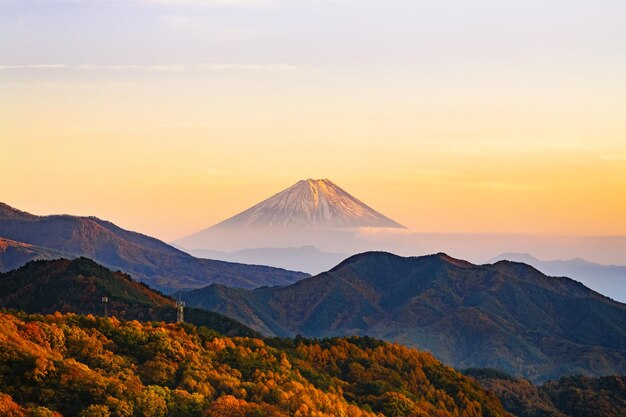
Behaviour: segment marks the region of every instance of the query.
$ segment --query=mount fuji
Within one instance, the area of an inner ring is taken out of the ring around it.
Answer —
[[[402,225],[376,211],[351,195],[328,179],[308,179],[303,180],[250,208],[214,226],[215,228],[250,227],[258,227],[332,228],[381,227],[404,228]]]
[[[236,215],[208,228],[174,242],[177,246],[188,250],[205,249],[234,251],[252,248],[315,246],[323,245],[328,251],[329,243],[350,240],[356,229],[406,229],[403,225],[380,213],[353,196],[328,179],[309,179],[303,180]],[[343,249],[340,244],[330,245],[335,251]]]

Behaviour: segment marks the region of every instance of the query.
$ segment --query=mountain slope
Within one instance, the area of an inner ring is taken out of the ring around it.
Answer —
[[[581,282],[585,285],[620,302],[626,302],[626,266],[605,265],[589,262],[579,258],[567,260],[556,260],[546,261],[540,260],[528,254],[514,253],[506,253],[495,258],[490,262],[497,262],[501,260],[507,260],[526,263],[551,276],[566,276],[577,280]]]
[[[133,281],[130,276],[119,272],[113,272],[87,258],[79,258],[72,260],[62,259],[33,261],[16,270],[0,274],[0,308],[9,308],[37,314],[51,314],[55,312],[104,315],[104,307],[100,298],[105,296],[110,299],[107,307],[109,315],[128,320],[159,321],[173,322],[176,318],[175,303],[173,299],[151,289],[144,284]],[[245,326],[233,320],[215,313],[188,308],[185,312],[187,321],[200,325],[205,325],[226,334],[251,336],[257,334]]]
[[[549,382],[536,386],[526,379],[512,377],[496,370],[484,369],[470,369],[462,372],[476,379],[481,385],[485,389],[496,394],[501,401],[506,410],[520,417],[617,417],[626,416],[626,376],[611,376],[594,378],[581,376],[572,376]]]
[[[18,268],[23,265],[32,260],[45,259],[51,259],[71,256],[68,254],[63,252],[11,240],[0,237],[0,271],[6,271]]]
[[[303,180],[248,209],[216,225],[215,228],[232,227],[300,227],[331,228],[380,227],[405,228],[405,227],[369,207],[327,179],[309,180]]]
[[[615,302],[570,279],[547,277],[528,265],[510,262],[477,266],[442,254],[413,258],[404,258],[390,254],[374,252],[353,256],[330,271],[285,287],[265,288],[249,291],[216,285],[184,294],[187,304],[219,312],[239,320],[264,333],[285,336],[300,334],[310,337],[369,335],[432,351],[440,359],[457,367],[495,367],[536,380],[543,380],[574,373],[597,375],[626,372],[626,305]]]
[[[66,257],[77,257],[84,256],[95,260],[111,268],[122,270],[158,289],[172,291],[183,288],[197,288],[213,283],[221,283],[236,287],[254,288],[265,285],[287,285],[308,275],[269,267],[244,265],[196,258],[152,237],[122,229],[112,223],[93,217],[79,217],[66,215],[44,216],[35,216],[12,208],[0,202],[0,237],[26,245],[37,246],[41,251],[35,257],[51,259],[61,254]],[[0,252],[0,265],[20,266],[20,260],[28,260],[23,251]]]
[[[327,179],[309,179],[301,181],[240,213],[213,226],[176,241],[175,244],[190,250],[198,249],[229,250],[229,251],[268,246],[282,247],[315,245],[319,242],[326,242],[351,236],[355,228],[384,228],[405,229],[402,225],[370,207]]]
[[[438,362],[429,354],[369,339],[342,339],[319,341],[295,340],[273,340],[267,343],[260,339],[221,337],[194,326],[157,323],[123,322],[113,319],[70,315],[34,316],[0,313],[0,413],[14,417],[53,415],[50,411],[60,412],[65,417],[105,416],[248,417],[256,416],[377,417],[382,415],[396,417],[509,417],[495,396],[486,392],[473,380]]]

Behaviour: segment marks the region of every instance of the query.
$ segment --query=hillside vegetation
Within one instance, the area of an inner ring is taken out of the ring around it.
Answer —
[[[314,341],[300,339],[263,341],[255,338],[229,338],[202,327],[184,324],[147,323],[73,314],[35,315],[0,313],[0,396],[0,414],[8,416],[112,416],[117,417],[216,416],[339,416],[354,417],[382,415],[393,417],[411,416],[438,417],[508,416],[495,396],[484,392],[475,381],[441,364],[428,354],[374,340],[357,338]]]
[[[481,369],[471,369],[463,372],[472,376],[485,388],[497,395],[506,409],[520,417],[621,417],[626,416],[626,376],[609,376],[596,378],[581,376],[571,376],[562,378],[556,381],[550,381],[538,386],[534,385],[529,381],[521,378],[515,378],[497,371]]]

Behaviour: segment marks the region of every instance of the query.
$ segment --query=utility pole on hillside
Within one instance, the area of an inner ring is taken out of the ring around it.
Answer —
[[[177,313],[177,323],[183,323],[184,321],[184,312],[185,302],[180,300],[180,296],[179,294],[179,299],[176,303]]]

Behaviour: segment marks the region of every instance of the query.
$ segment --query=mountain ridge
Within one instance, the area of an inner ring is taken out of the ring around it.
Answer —
[[[93,217],[83,217],[67,215],[37,216],[22,212],[5,204],[0,209],[0,237],[18,243],[32,245],[40,250],[27,249],[13,243],[11,251],[0,251],[0,266],[5,264],[11,267],[17,267],[31,259],[52,259],[58,257],[76,257],[85,256],[114,269],[119,269],[131,274],[139,280],[150,283],[153,287],[166,291],[176,291],[183,288],[199,288],[214,282],[219,282],[231,285],[252,288],[265,285],[285,285],[307,276],[307,274],[271,267],[246,265],[205,259],[196,258],[157,239],[143,234],[126,230],[108,221]]]
[[[541,260],[527,253],[505,253],[493,258],[489,262],[493,262],[504,259],[522,262],[531,265],[546,274],[552,276],[566,276],[577,280],[583,283],[587,286],[603,294],[607,295],[621,302],[626,302],[626,266],[618,265],[607,265],[591,262],[581,258],[577,258],[561,260]]]
[[[66,257],[71,257],[71,255],[62,251],[59,251],[13,240],[0,237],[0,272],[16,269],[32,260],[43,259],[52,259]]]
[[[571,279],[546,276],[534,268],[524,264],[506,261],[491,265],[476,265],[441,254],[407,258],[383,252],[369,252],[351,257],[329,271],[284,287],[256,289],[252,291],[212,286],[182,294],[184,299],[191,305],[219,312],[236,319],[267,335],[318,337],[367,335],[431,351],[442,361],[458,367],[497,367],[536,380],[544,380],[575,372],[601,375],[626,371],[626,306],[602,295]]]

